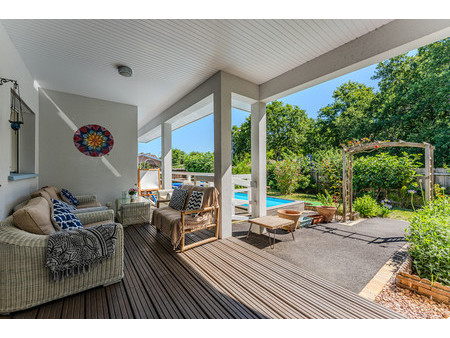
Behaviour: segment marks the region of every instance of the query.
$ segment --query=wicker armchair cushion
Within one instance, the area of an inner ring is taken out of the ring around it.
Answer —
[[[50,206],[45,198],[41,197],[37,197],[29,200],[26,206],[23,207],[13,213],[13,218],[15,226],[21,229],[30,233],[41,235],[48,235],[56,231],[52,223],[51,214],[51,210]]]
[[[43,189],[41,189],[34,192],[30,195],[32,197],[30,198],[38,197],[42,197],[46,199],[47,201],[51,201],[52,198],[48,192]]]
[[[47,186],[45,187],[44,187],[40,190],[43,190],[49,194],[52,199],[62,200],[61,199],[59,192],[59,189],[53,186]]]
[[[41,197],[45,198],[48,203],[50,207],[50,215],[51,219],[54,229],[58,231],[61,230],[61,229],[58,224],[54,218],[54,209],[53,205],[52,198],[48,192],[42,189],[36,191],[30,195],[31,198],[40,197]],[[20,209],[18,208],[13,211]]]

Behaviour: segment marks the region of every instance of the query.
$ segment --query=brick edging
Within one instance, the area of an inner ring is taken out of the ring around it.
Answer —
[[[431,283],[431,281],[425,278],[421,278],[415,275],[412,275],[406,272],[399,272],[396,278],[396,285],[400,287],[405,288],[426,296],[433,300],[445,303],[446,304],[450,304],[450,286],[445,286],[437,282]]]

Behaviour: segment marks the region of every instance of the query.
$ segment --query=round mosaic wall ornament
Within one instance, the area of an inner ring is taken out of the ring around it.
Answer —
[[[73,138],[75,147],[82,153],[88,156],[96,157],[100,157],[109,153],[113,147],[114,141],[112,134],[108,130],[101,126],[97,125],[85,125],[76,131]]]

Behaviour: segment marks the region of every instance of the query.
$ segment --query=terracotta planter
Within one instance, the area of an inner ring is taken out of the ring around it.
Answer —
[[[277,210],[278,216],[278,217],[286,219],[289,219],[295,221],[294,226],[290,227],[288,226],[282,227],[283,230],[290,231],[295,231],[298,225],[298,221],[300,217],[302,212],[297,210],[289,209],[280,209],[282,210]]]
[[[321,215],[323,216],[325,224],[331,222],[337,210],[337,208],[336,207],[326,206],[318,206],[317,208],[317,212]]]
[[[323,216],[318,214],[313,214],[315,215],[311,215],[305,216],[311,218],[312,218],[312,223],[310,224],[315,224],[322,223],[324,220]]]

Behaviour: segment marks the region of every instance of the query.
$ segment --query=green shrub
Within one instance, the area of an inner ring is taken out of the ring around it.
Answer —
[[[357,158],[354,162],[354,166],[353,183],[355,191],[360,191],[370,189],[378,196],[381,191],[389,192],[393,190],[401,189],[403,187],[408,187],[415,182],[417,175],[414,169],[418,167],[419,163],[418,159],[420,155],[408,154],[404,153],[403,156],[395,156],[384,153],[380,153],[374,156],[364,157]]]
[[[433,282],[436,281],[446,285],[450,285],[450,198],[445,196],[431,201],[424,206],[424,208],[414,213],[411,219],[411,224],[406,230],[406,240],[410,243],[410,247],[409,251],[411,255],[414,271],[422,278],[427,278]]]
[[[390,212],[388,208],[379,205],[375,199],[368,195],[363,195],[365,196],[360,197],[355,200],[353,204],[354,210],[358,212],[363,217],[375,217],[379,216],[382,217],[386,217]]]
[[[322,191],[328,190],[332,195],[336,195],[340,196],[342,189],[342,152],[338,149],[333,149],[325,151],[320,151],[313,155],[315,169],[318,173],[318,188]]]
[[[307,167],[309,162],[307,158],[303,156],[291,156],[285,155],[284,159],[279,161],[272,161],[271,163],[273,166],[273,175],[279,189],[282,194],[292,194],[298,187],[305,188],[309,185],[309,174],[305,173]]]
[[[317,198],[322,205],[327,206],[334,206],[334,200],[333,196],[330,195],[326,189],[324,193],[325,194],[317,194]]]
[[[210,152],[203,152],[205,153],[197,152],[192,152],[184,158],[184,164],[186,171],[191,172],[199,172],[214,173],[214,154]]]
[[[232,174],[251,174],[251,158],[250,154],[246,154],[242,160],[235,161],[235,163],[233,166],[232,170]]]

